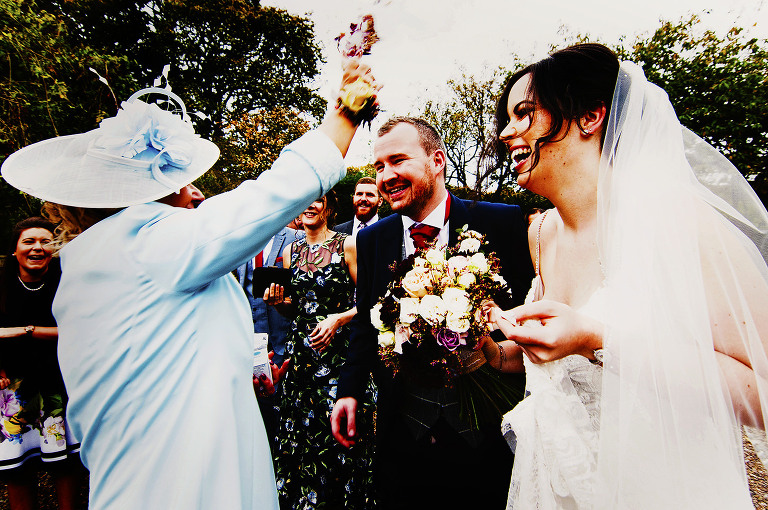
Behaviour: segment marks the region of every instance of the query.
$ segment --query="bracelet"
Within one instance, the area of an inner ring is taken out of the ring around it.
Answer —
[[[502,370],[504,362],[506,361],[506,354],[505,350],[502,345],[502,344],[498,343],[496,344],[499,350],[499,370]]]
[[[35,326],[33,325],[29,325],[24,328],[25,335],[30,336],[32,336],[35,330]]]

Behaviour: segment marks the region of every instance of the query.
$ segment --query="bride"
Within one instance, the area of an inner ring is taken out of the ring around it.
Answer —
[[[490,363],[504,370],[526,369],[528,397],[504,417],[503,428],[516,454],[508,505],[515,508],[625,508],[652,509],[752,508],[742,449],[742,426],[765,429],[768,369],[768,270],[764,262],[768,214],[745,180],[727,160],[704,141],[682,128],[664,91],[647,81],[638,65],[620,61],[603,45],[585,44],[565,48],[511,76],[497,109],[498,138],[512,157],[519,185],[549,199],[556,207],[538,218],[529,230],[529,242],[537,273],[527,304],[511,310],[488,309],[488,320],[510,340],[483,346]]]

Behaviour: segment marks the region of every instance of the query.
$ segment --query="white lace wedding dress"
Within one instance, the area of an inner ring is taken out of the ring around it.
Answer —
[[[504,416],[501,429],[515,454],[507,509],[592,509],[598,446],[602,369],[583,356],[573,355],[550,363],[533,364],[524,356],[526,375],[526,398]],[[579,311],[598,319],[605,291],[601,287]],[[543,289],[540,277],[536,276],[528,300],[540,300]]]

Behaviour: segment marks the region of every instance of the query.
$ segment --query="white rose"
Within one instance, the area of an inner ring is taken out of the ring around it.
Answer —
[[[469,264],[469,259],[464,256],[458,255],[451,258],[447,260],[448,271],[451,276],[455,276],[465,271]]]
[[[459,286],[463,288],[468,288],[476,282],[476,278],[474,274],[470,273],[465,273],[460,275],[457,281]]]
[[[469,318],[465,315],[460,315],[449,311],[446,316],[446,324],[447,328],[457,333],[463,333],[469,330],[470,326],[470,322]]]
[[[385,331],[378,334],[378,342],[379,346],[384,347],[389,347],[395,345],[395,336],[394,332],[390,331]]]
[[[380,331],[384,331],[386,329],[381,319],[381,312],[382,304],[378,303],[373,306],[370,312],[371,322],[376,329]]]
[[[406,297],[400,299],[400,314],[399,321],[404,324],[409,324],[413,322],[417,317],[418,313],[418,309],[420,300],[417,298],[412,298]]]
[[[433,266],[442,266],[445,262],[445,255],[443,251],[439,249],[432,248],[427,251],[424,256],[429,263]]]
[[[465,290],[457,287],[447,287],[442,294],[442,299],[448,312],[458,315],[468,315],[471,308],[471,303]]]
[[[414,268],[419,267],[426,267],[427,265],[427,260],[422,257],[415,257],[414,262]]]
[[[412,297],[419,298],[425,296],[432,287],[429,271],[426,267],[416,267],[404,275],[402,282],[402,288]]]
[[[425,319],[431,325],[436,326],[440,324],[446,315],[446,311],[445,304],[439,296],[431,295],[426,295],[421,300],[418,310],[419,315]]]
[[[481,246],[480,240],[471,237],[462,240],[459,246],[458,251],[462,253],[477,253]]]
[[[476,253],[470,257],[470,266],[475,268],[479,273],[485,273],[489,271],[489,266],[486,258],[483,253]]]

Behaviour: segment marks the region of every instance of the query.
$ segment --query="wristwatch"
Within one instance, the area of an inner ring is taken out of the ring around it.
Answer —
[[[33,325],[29,325],[24,328],[24,330],[26,335],[28,336],[32,336],[35,330],[35,326]]]

